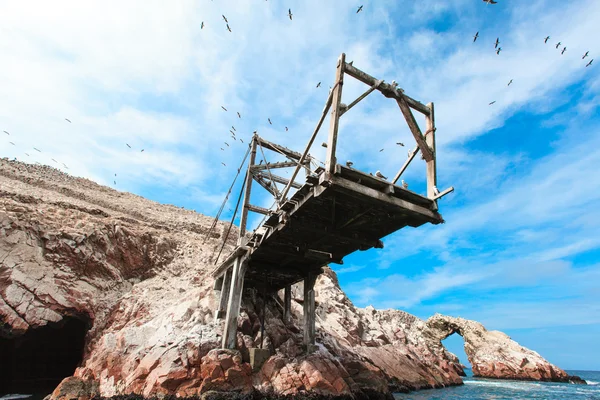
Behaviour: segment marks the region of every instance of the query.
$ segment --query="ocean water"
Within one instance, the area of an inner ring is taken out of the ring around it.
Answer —
[[[469,377],[464,378],[465,385],[461,386],[441,389],[420,391],[406,394],[396,394],[395,399],[400,400],[519,400],[525,399],[556,400],[600,400],[600,371],[566,371],[572,375],[576,375],[587,381],[589,385],[579,385],[556,383],[549,383],[494,380]]]

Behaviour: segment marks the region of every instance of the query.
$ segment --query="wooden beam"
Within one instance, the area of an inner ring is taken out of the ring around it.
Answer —
[[[234,262],[237,258],[248,253],[251,249],[246,246],[238,246],[218,267],[213,270],[212,275],[215,279],[216,278],[220,277]]]
[[[298,165],[294,171],[290,180],[294,181],[299,171],[300,165],[304,164],[305,161],[309,159],[308,153],[323,123],[328,111],[331,106],[333,99],[333,90],[329,95],[324,108],[321,116],[314,131],[309,140],[306,146],[304,151],[299,159]],[[283,197],[281,198],[285,199],[290,189],[288,184],[284,189],[282,193]],[[305,166],[308,172],[310,169]]]
[[[303,305],[304,323],[304,344],[309,352],[311,348],[315,343],[315,320],[316,316],[315,309],[315,296],[314,287],[316,279],[316,275],[310,271],[304,280],[304,301]]]
[[[219,301],[218,308],[215,313],[214,318],[215,323],[222,318],[227,309],[228,302],[230,289],[231,285],[232,269],[230,267],[225,273],[222,279],[222,283],[220,291],[220,296]]]
[[[248,210],[254,212],[259,213],[265,215],[270,215],[274,212],[273,211],[266,208],[261,207],[249,204],[248,206]]]
[[[434,223],[438,223],[442,221],[441,217],[438,213],[426,208],[398,198],[388,195],[376,190],[350,181],[346,179],[335,176],[331,176],[332,185],[333,185],[347,190],[355,194],[370,197],[380,202],[383,202],[391,206],[402,208],[402,212],[427,219]]]
[[[341,110],[340,111],[340,116],[344,114],[357,104],[366,97],[372,92],[378,88],[381,83],[383,83],[383,80],[378,80],[374,85],[370,87],[367,91],[360,96],[354,101],[348,105],[345,109]]]
[[[262,178],[286,185],[290,182],[290,180],[286,178],[275,175],[274,174],[266,175],[260,172],[254,172],[255,175],[259,175],[263,177]],[[297,189],[301,188],[302,184],[296,182],[292,182],[291,187]]]
[[[417,146],[411,153],[411,154],[405,162],[399,171],[395,176],[392,181],[393,184],[397,184],[396,183],[407,168],[416,155],[419,151],[419,146]]]
[[[251,152],[248,166],[248,170],[246,172],[246,176],[244,196],[243,205],[238,238],[238,244],[240,244],[240,240],[245,236],[247,223],[248,211],[248,206],[250,202],[251,191],[252,187],[252,176],[250,166],[255,163],[257,143],[257,135],[254,135],[251,142]]]
[[[251,174],[253,179],[256,181],[266,190],[276,199],[278,199],[278,194],[275,189],[273,184],[272,184],[266,180],[264,176],[260,175],[255,175]]]
[[[401,98],[396,100],[405,119],[423,155],[426,161],[431,161],[433,158],[433,153],[422,134],[420,129],[405,99]]]
[[[288,285],[284,287],[284,312],[283,314],[284,322],[290,322],[291,320],[291,287],[292,286]]]
[[[242,296],[245,275],[248,265],[247,259],[244,257],[240,257],[235,260],[234,267],[232,271],[231,285],[228,303],[224,330],[222,340],[222,348],[235,349],[237,344],[237,323]]]
[[[299,153],[289,149],[283,146],[270,142],[259,136],[257,136],[259,142],[263,147],[276,152],[284,154],[285,156],[295,160],[299,160],[303,156]]]
[[[427,197],[432,199],[436,196],[437,178],[435,148],[436,150],[435,133],[434,106],[432,102],[427,105],[430,110],[430,114],[426,118],[426,130],[427,134],[425,138],[427,146],[432,150],[432,158],[427,161]]]
[[[329,135],[327,145],[327,153],[325,165],[326,173],[335,174],[336,158],[337,139],[339,126],[340,108],[344,75],[345,59],[345,55],[343,52],[338,60],[336,72],[335,85],[332,91],[333,95]]]
[[[293,161],[285,161],[281,162],[275,162],[268,164],[268,168],[272,169],[283,168],[293,167],[297,166],[297,162]],[[267,170],[267,164],[261,164],[259,165],[254,165],[250,166],[251,169],[256,171]]]
[[[433,200],[436,200],[454,191],[454,187],[450,187],[445,190],[439,193],[433,197]]]
[[[389,98],[393,98],[397,99],[404,98],[410,107],[426,115],[429,113],[428,107],[422,103],[402,93],[390,84],[382,83],[377,89],[385,96]],[[355,67],[345,63],[345,73],[362,82],[370,86],[376,85],[377,79],[362,71]]]

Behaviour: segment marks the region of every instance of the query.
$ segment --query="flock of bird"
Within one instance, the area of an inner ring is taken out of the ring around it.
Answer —
[[[232,125],[229,133],[232,140],[241,144],[248,145],[240,135],[236,135],[237,131],[234,125]],[[494,50],[498,56],[502,50],[500,39],[498,36],[494,43]],[[561,50],[562,43],[560,41],[554,46],[559,50],[562,56],[567,51],[567,47],[563,46]],[[229,21],[225,15],[222,16],[227,31],[232,32]],[[376,177],[386,180],[388,179],[379,170],[374,173]],[[225,147],[220,147],[220,151],[224,151],[231,146],[227,141],[223,141]],[[497,4],[497,0],[481,0],[488,5],[493,4]],[[479,30],[473,37],[473,44],[480,38]],[[288,10],[288,16],[291,21],[293,20],[293,14],[290,7]],[[594,59],[590,59],[584,67],[588,67],[592,65]],[[358,14],[363,10],[363,5],[360,5],[355,12]],[[589,50],[581,57],[584,60],[589,57]],[[547,44],[551,36],[546,36],[543,43]],[[352,161],[348,160],[346,164],[349,168],[353,165]],[[408,189],[408,184],[402,180],[402,186]],[[274,125],[269,116],[267,119],[269,125]],[[236,112],[238,119],[242,118],[241,112]],[[509,79],[507,86],[511,86],[513,79]],[[200,27],[202,29],[206,26],[202,20]],[[317,82],[316,88],[321,88],[321,82]],[[409,158],[413,156],[412,152],[409,149],[408,156]],[[403,142],[395,142],[399,146],[404,146]],[[224,106],[220,107],[227,113],[228,109]],[[133,147],[127,143],[124,144],[130,149]],[[490,106],[497,102],[494,100],[489,103]],[[71,119],[65,118],[68,123],[72,123]],[[41,150],[33,147],[34,150],[41,153]],[[61,163],[67,170],[68,168],[67,164]],[[9,141],[10,144],[16,146],[15,142]],[[285,125],[285,131],[288,132],[290,130]],[[227,166],[225,162],[221,162],[222,166]],[[3,132],[10,136],[8,130]],[[382,152],[386,149],[382,148],[378,152]],[[113,181],[116,186],[117,183],[116,178]],[[52,158],[55,163],[59,164],[59,162]],[[326,142],[321,145],[327,147]],[[263,162],[267,163],[266,159],[260,161]],[[25,152],[24,154],[29,157],[30,155]],[[144,153],[144,148],[139,151]],[[348,63],[352,66],[352,61]],[[113,176],[117,177],[116,172]],[[330,87],[330,91],[333,89]],[[38,161],[36,164],[40,164]]]
[[[498,36],[494,43],[494,48],[497,55],[499,55],[502,50],[502,47],[500,47],[500,40]],[[497,1],[493,0],[482,0],[487,4],[497,4]],[[473,37],[473,43],[475,43],[479,37],[479,30]],[[559,51],[562,56],[567,51],[567,47],[565,46]],[[589,59],[591,60],[585,65],[586,68],[592,65],[593,59]],[[582,60],[589,56],[589,51],[585,51],[587,52],[582,56]],[[546,45],[551,36],[546,36],[544,39],[544,42]],[[556,49],[559,49],[562,44],[560,41],[555,45]],[[513,79],[510,79],[507,86],[509,86],[513,83]],[[490,106],[496,103],[496,100],[489,102]]]

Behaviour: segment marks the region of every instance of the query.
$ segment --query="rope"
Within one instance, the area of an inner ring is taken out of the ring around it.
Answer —
[[[225,236],[222,244],[221,249],[220,249],[214,264],[216,265],[224,247],[228,238],[235,219],[239,206],[245,187],[245,185],[242,185],[241,188],[236,205],[236,207],[228,228],[227,232]],[[248,175],[250,174],[250,170],[247,170],[246,178],[248,179]]]
[[[210,235],[213,231],[217,224],[220,216],[226,204],[238,177],[240,175],[241,169],[244,165],[249,153],[250,153],[251,146],[249,145],[246,153],[234,179],[221,206],[211,226],[204,239],[203,244],[204,244]]]

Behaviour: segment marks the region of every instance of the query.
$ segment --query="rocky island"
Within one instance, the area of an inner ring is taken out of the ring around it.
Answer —
[[[302,346],[302,283],[292,287],[292,320],[283,322],[282,294],[265,298],[253,291],[245,292],[238,324],[237,350],[221,350],[222,321],[215,320],[218,298],[210,273],[214,267],[211,256],[220,244],[227,225],[220,221],[215,232],[207,238],[212,219],[193,211],[153,202],[132,194],[120,192],[85,179],[70,176],[50,167],[32,165],[0,159],[0,360],[0,385],[5,392],[16,392],[38,385],[40,390],[53,390],[52,399],[85,399],[132,394],[147,397],[167,395],[213,398],[262,395],[359,399],[390,399],[393,392],[462,385],[463,367],[456,356],[446,350],[440,341],[455,333],[464,337],[466,353],[477,377],[584,383],[497,331],[488,331],[476,321],[437,315],[425,321],[400,310],[380,310],[355,307],[341,289],[334,271],[326,267],[315,283],[317,347],[308,353]],[[270,352],[263,364],[251,368],[249,349],[261,346]],[[264,306],[265,313],[264,338],[259,316]],[[234,248],[233,238],[226,245],[225,252]]]

